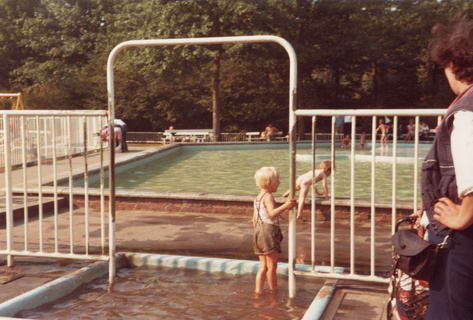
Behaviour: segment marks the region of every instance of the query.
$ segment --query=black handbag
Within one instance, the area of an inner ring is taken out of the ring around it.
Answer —
[[[437,245],[429,242],[423,239],[418,236],[416,230],[410,229],[405,229],[397,230],[398,225],[405,221],[411,221],[416,218],[408,217],[398,221],[395,234],[390,238],[393,246],[394,255],[393,259],[394,269],[399,269],[408,275],[415,279],[429,281],[434,273],[439,250],[445,246],[450,235],[450,231],[441,243]]]
[[[417,217],[406,217],[397,222],[395,228],[395,233],[391,239],[393,247],[393,267],[390,279],[389,289],[390,297],[387,306],[387,319],[400,319],[421,320],[425,318],[429,299],[429,287],[428,282],[434,273],[437,259],[440,250],[446,243],[449,237],[451,230],[440,245],[436,245],[424,240],[418,236],[416,231],[412,229],[404,229],[398,230],[401,223],[415,221]]]

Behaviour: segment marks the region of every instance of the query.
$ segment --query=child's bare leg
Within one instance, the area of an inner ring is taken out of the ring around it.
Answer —
[[[301,219],[305,201],[306,198],[310,188],[310,183],[306,184],[302,184],[300,193],[299,198],[297,214],[297,219]]]
[[[265,278],[266,280],[266,275],[268,271],[267,260],[265,255],[259,255],[260,266],[256,276],[255,285],[255,294],[261,294],[263,293]]]
[[[264,256],[266,257],[267,273],[268,284],[270,292],[276,292],[277,290],[277,265],[278,257],[279,253],[276,251]]]

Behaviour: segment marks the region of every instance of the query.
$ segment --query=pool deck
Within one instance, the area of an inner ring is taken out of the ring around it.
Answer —
[[[253,231],[251,221],[251,215],[240,215],[228,214],[224,216],[217,216],[213,213],[177,212],[161,212],[141,210],[118,210],[116,231],[117,251],[126,251],[237,259],[248,260],[256,260],[251,248]],[[6,256],[0,256],[0,304],[51,281],[70,274],[86,266],[91,266],[93,262],[62,260],[50,260],[43,258],[15,258],[15,266],[11,268],[6,267]],[[388,299],[387,285],[374,283],[340,280],[335,283],[335,289],[321,319],[385,319],[385,306]],[[310,223],[306,222],[297,225],[298,252],[310,252]],[[378,243],[384,243],[381,249],[386,255],[390,256],[390,246],[384,245],[389,242],[391,228],[387,227],[381,231],[376,230],[379,235]],[[369,261],[369,252],[363,248],[357,248],[357,258],[360,262],[360,268],[366,268]],[[337,224],[336,238],[344,240],[349,226],[345,221]],[[369,237],[369,223],[361,223],[356,227],[360,230],[356,237]],[[130,146],[130,153],[117,153],[116,158],[124,157],[147,148],[142,146]],[[306,255],[302,254],[296,257],[296,263],[305,264],[310,263]],[[329,232],[329,223],[321,220],[319,227],[322,233]],[[280,261],[287,262],[287,247],[283,246]],[[282,220],[284,233],[287,240],[287,220]],[[85,208],[76,208],[77,217],[83,212]],[[35,228],[31,228],[31,238],[37,236]],[[0,212],[4,210],[1,197],[0,198]],[[324,243],[319,243],[319,250],[323,251]],[[17,206],[22,206],[21,201],[15,201]],[[304,281],[299,276],[297,281]],[[347,263],[341,258],[341,263]],[[327,256],[320,259],[326,260]]]

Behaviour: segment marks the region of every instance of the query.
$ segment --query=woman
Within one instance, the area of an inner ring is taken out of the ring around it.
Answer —
[[[473,300],[470,295],[473,291],[473,146],[473,51],[473,21],[469,21],[464,17],[456,17],[449,26],[437,25],[433,28],[434,39],[430,42],[430,51],[432,58],[444,71],[453,92],[458,95],[449,107],[436,135],[433,146],[425,159],[422,170],[422,193],[424,209],[429,219],[429,241],[439,244],[451,228],[453,232],[446,247],[441,252],[434,276],[430,283],[429,305],[426,319],[473,319]]]

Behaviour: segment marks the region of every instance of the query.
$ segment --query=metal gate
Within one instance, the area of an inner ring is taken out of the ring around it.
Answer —
[[[87,198],[87,182],[81,196],[85,197],[85,209],[78,213],[73,204],[74,197],[78,197],[77,188],[73,184],[73,180],[77,175],[87,180],[89,169],[93,167],[100,168],[103,183],[104,151],[102,141],[97,134],[107,121],[107,111],[31,111],[19,110],[17,111],[1,111],[0,134],[1,139],[0,152],[0,201],[3,205],[4,212],[0,212],[0,220],[5,227],[0,230],[0,254],[7,255],[8,266],[14,265],[14,256],[23,256],[93,260],[109,260],[110,256],[106,253],[107,241],[105,215],[105,194],[102,182],[101,194],[101,214],[90,213]],[[91,219],[100,221],[99,237],[91,237]],[[58,184],[62,179],[63,185]]]

